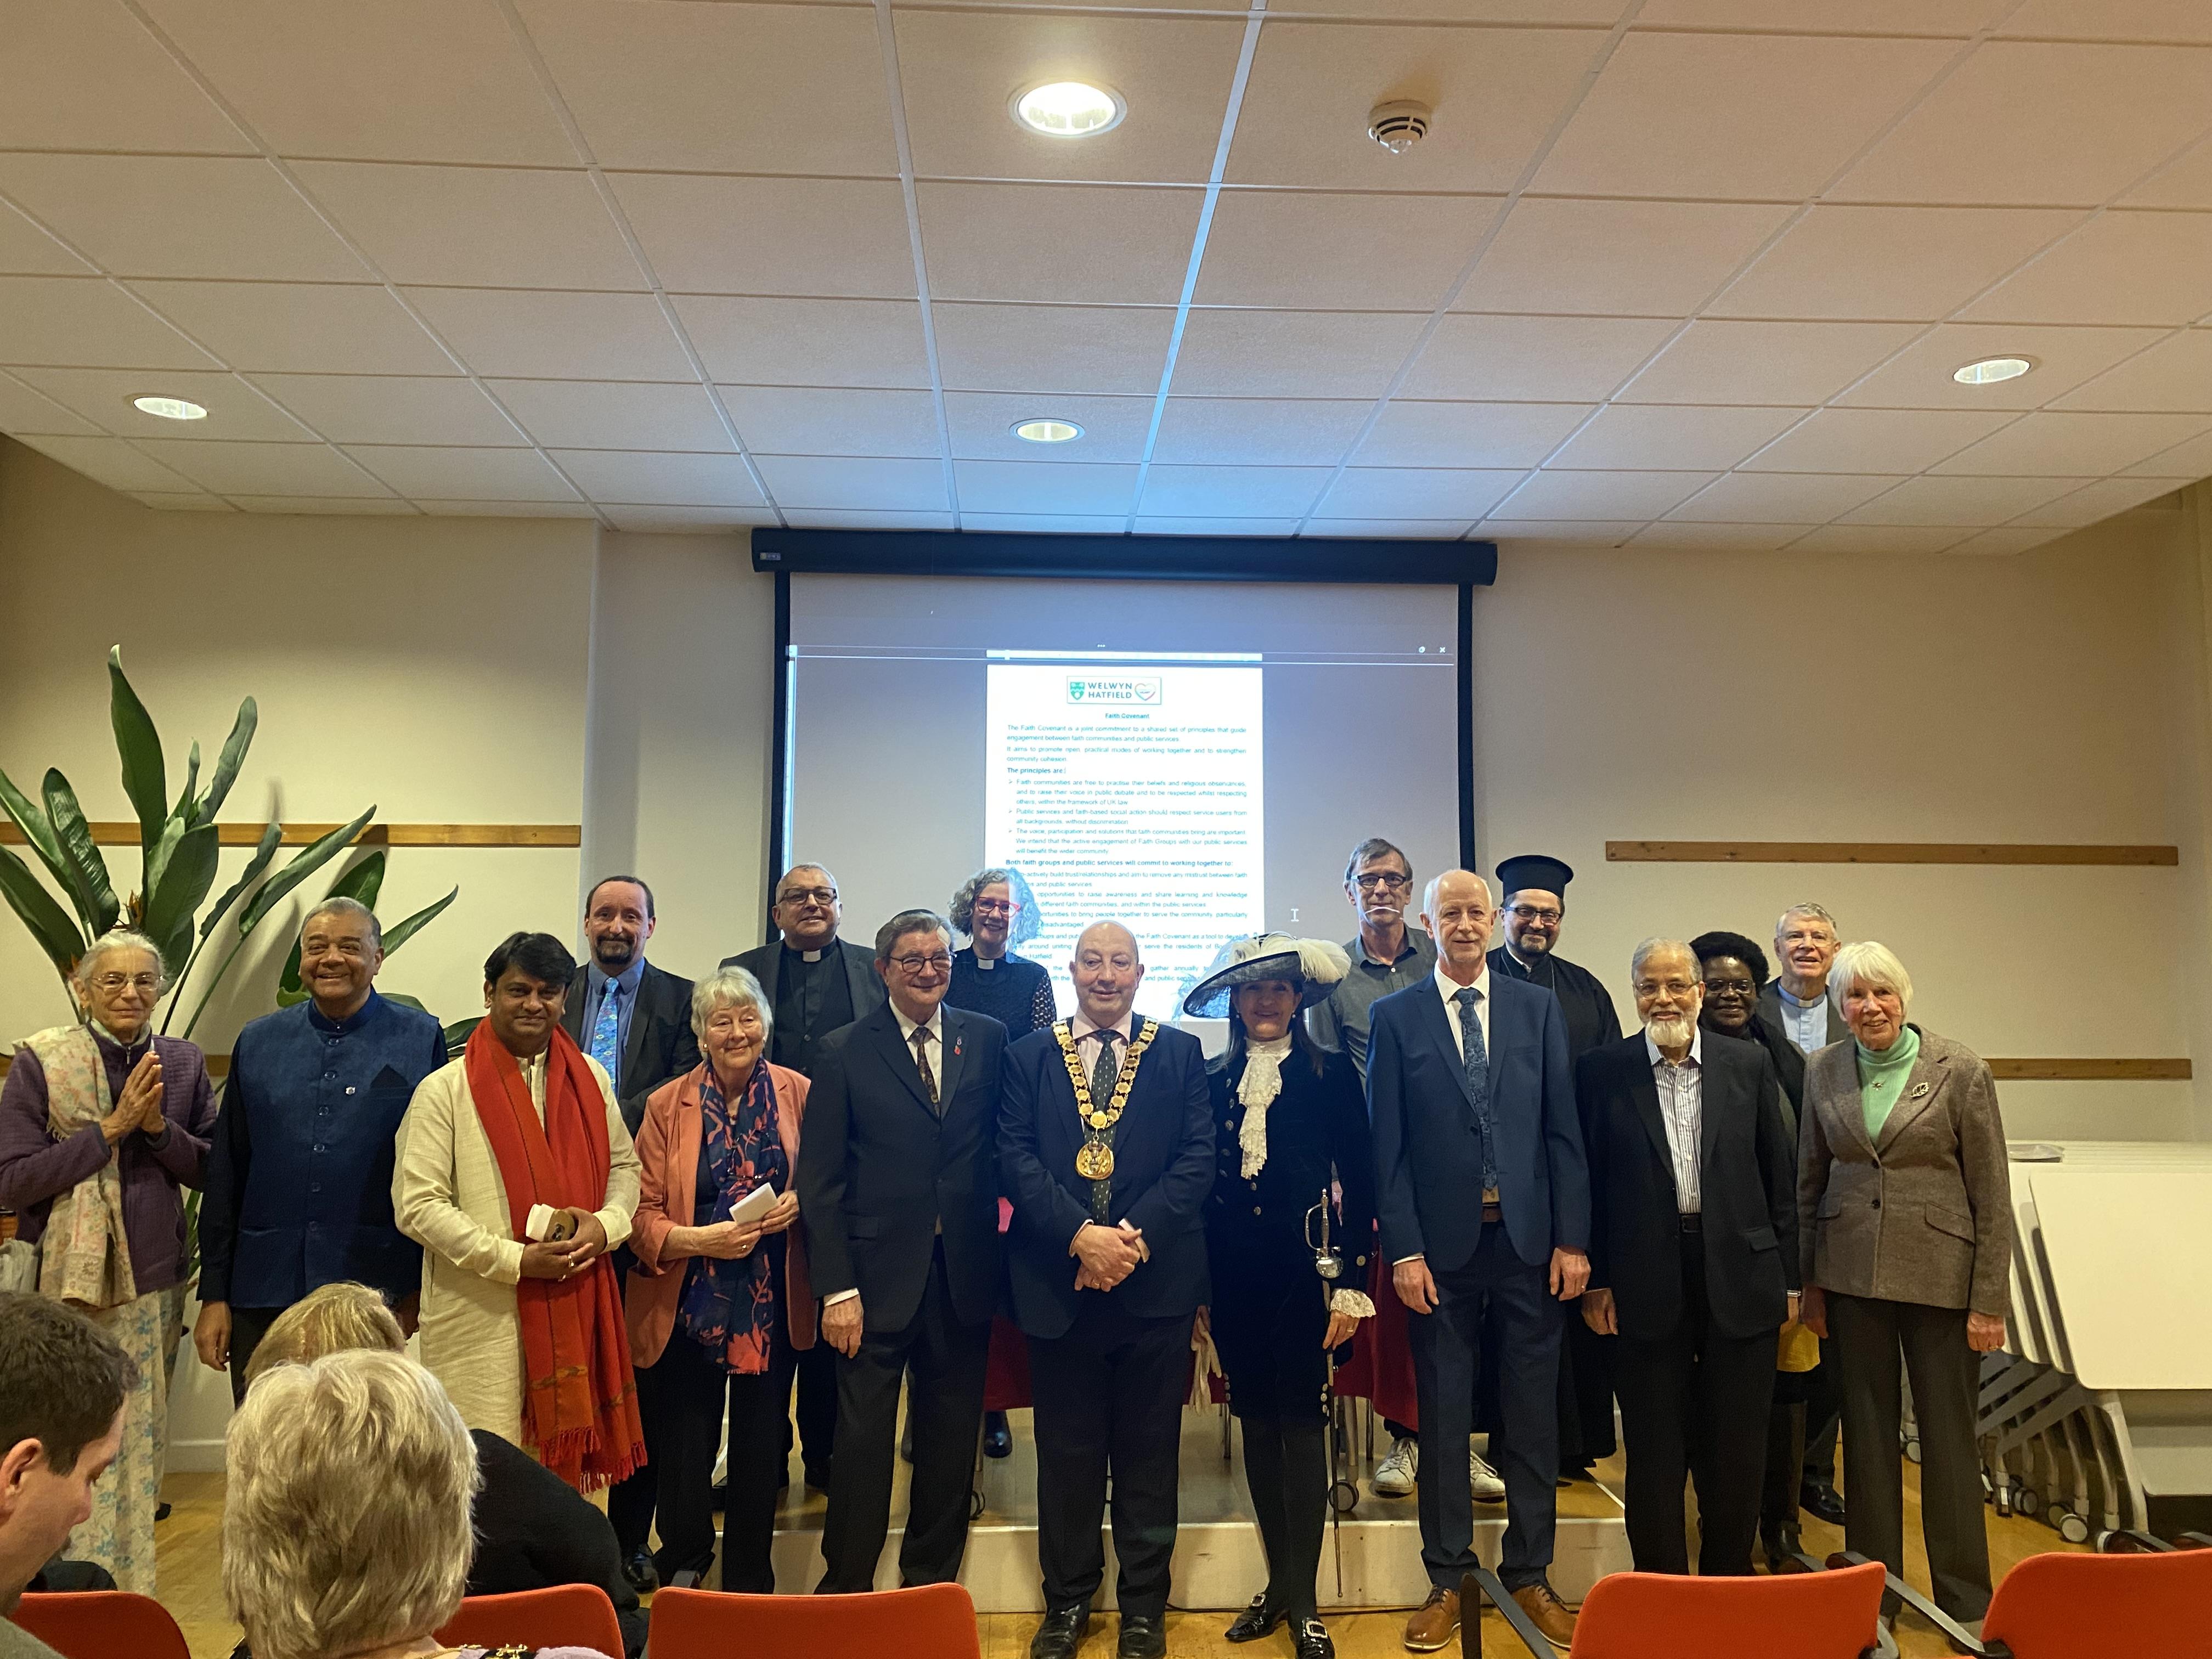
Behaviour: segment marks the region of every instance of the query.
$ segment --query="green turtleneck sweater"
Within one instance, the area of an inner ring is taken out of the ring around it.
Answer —
[[[1870,1142],[1876,1139],[1904,1089],[1919,1051],[1919,1034],[1909,1025],[1887,1051],[1876,1052],[1854,1041],[1866,1130]]]

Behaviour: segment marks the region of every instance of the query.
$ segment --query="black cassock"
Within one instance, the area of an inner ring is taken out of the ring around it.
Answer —
[[[1613,1400],[1612,1340],[1591,1333],[1574,1304],[1565,1307],[1566,1330],[1559,1366],[1559,1443],[1562,1467],[1577,1468],[1609,1455],[1616,1449]],[[1548,954],[1525,966],[1502,945],[1487,954],[1491,970],[1504,975],[1553,990],[1565,1014],[1571,1060],[1623,1036],[1611,997],[1601,981],[1584,968]],[[1486,1377],[1480,1403],[1486,1407],[1495,1398],[1493,1384]],[[1499,1419],[1486,1409],[1478,1414],[1494,1425]],[[1493,1353],[1498,1344],[1485,1345]]]

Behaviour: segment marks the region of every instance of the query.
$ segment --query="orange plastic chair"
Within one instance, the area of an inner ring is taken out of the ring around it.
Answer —
[[[2212,1550],[2199,1548],[2158,1553],[2104,1555],[2055,1552],[2030,1557],[2015,1565],[1996,1588],[1984,1625],[1981,1648],[1986,1653],[2008,1652],[2015,1659],[2081,1659],[2083,1656],[2181,1651],[2189,1630],[2202,1632],[2208,1606],[2212,1606]]]
[[[616,1611],[605,1591],[594,1584],[569,1584],[520,1592],[465,1597],[452,1619],[436,1633],[439,1641],[451,1646],[474,1645],[494,1650],[508,1644],[529,1648],[567,1645],[592,1648],[613,1659],[623,1659],[624,1643]]]
[[[905,1659],[981,1659],[974,1605],[965,1589],[953,1583],[860,1595],[757,1595],[672,1588],[660,1589],[653,1598],[647,1659],[727,1659],[734,1653],[802,1653],[809,1659],[877,1659],[889,1652]]]
[[[21,1597],[11,1618],[17,1626],[68,1659],[191,1659],[189,1648],[179,1628],[164,1606],[149,1596],[117,1590],[27,1594]]]
[[[1607,1576],[1595,1585],[1579,1610],[1570,1659],[1856,1659],[1873,1650],[1886,1576],[1879,1563],[1834,1571],[1757,1577],[1707,1577],[1626,1572]],[[1549,1659],[1553,1650],[1486,1570],[1472,1576],[1537,1659]],[[1462,1649],[1469,1659],[1480,1652],[1480,1629],[1474,1606],[1463,1596]]]

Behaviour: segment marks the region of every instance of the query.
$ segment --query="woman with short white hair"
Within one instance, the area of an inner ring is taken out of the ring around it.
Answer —
[[[2004,1342],[2012,1220],[2005,1140],[1990,1068],[1966,1047],[1907,1019],[1913,982],[1896,955],[1879,942],[1845,945],[1832,963],[1827,988],[1853,1041],[1833,1043],[1808,1059],[1800,1139],[1799,1212],[1804,1286],[1800,1322],[1832,1342],[1841,1371],[1848,1547],[1903,1572],[1900,1353],[1911,1382],[1922,1448],[1922,1511],[1935,1600],[1950,1617],[1978,1628],[1991,1595],[1975,1423],[1979,1358]]]

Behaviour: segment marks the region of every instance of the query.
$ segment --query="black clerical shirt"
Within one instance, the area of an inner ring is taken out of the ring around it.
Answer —
[[[830,1031],[851,1022],[855,1016],[842,953],[833,944],[818,952],[803,952],[783,944],[774,1015],[775,1025],[771,1060],[809,1077],[817,1042]]]

